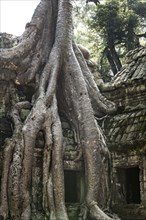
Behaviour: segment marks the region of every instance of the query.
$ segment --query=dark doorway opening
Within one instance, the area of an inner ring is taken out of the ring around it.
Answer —
[[[121,200],[122,202],[124,198],[125,203],[130,204],[140,204],[141,201],[140,196],[140,186],[139,175],[140,171],[139,167],[131,167],[129,168],[118,168],[117,171],[118,178],[118,182],[120,186],[119,192],[121,196]]]
[[[140,187],[139,174],[140,170],[139,167],[131,167],[127,168],[117,168],[117,170],[118,184],[120,188],[119,188],[118,192],[120,196],[120,201],[121,201],[127,204],[140,204],[141,200],[140,197]]]
[[[126,198],[127,204],[134,203],[139,204],[140,202],[140,189],[139,172],[139,168],[137,167],[133,167],[135,168],[130,168],[126,169],[126,189],[127,193],[126,194]]]
[[[68,203],[79,203],[83,202],[84,198],[84,177],[83,172],[77,171],[66,171],[64,172],[65,182],[65,202]]]

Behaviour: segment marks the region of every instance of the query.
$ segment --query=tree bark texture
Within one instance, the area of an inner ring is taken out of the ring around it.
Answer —
[[[101,210],[107,206],[107,189],[105,167],[104,160],[108,161],[110,157],[102,132],[94,116],[102,117],[115,111],[115,105],[102,96],[97,86],[80,50],[73,40],[72,4],[70,0],[41,0],[34,13],[31,22],[26,25],[25,31],[21,37],[18,45],[12,48],[0,50],[0,80],[4,80],[8,83],[9,91],[9,108],[10,116],[13,121],[13,135],[5,143],[3,153],[3,169],[1,183],[0,206],[0,214],[3,219],[30,220],[32,215],[32,183],[35,182],[34,177],[34,159],[35,147],[37,143],[37,139],[42,140],[42,154],[41,158],[42,164],[41,170],[42,180],[42,207],[48,219],[53,220],[69,220],[66,209],[65,200],[64,174],[63,161],[63,138],[60,114],[63,114],[68,121],[77,135],[78,146],[81,150],[84,163],[86,190],[84,219],[110,220],[111,218]],[[18,95],[18,90],[23,88],[31,88],[29,96],[22,100]],[[28,116],[22,120],[21,115],[22,110],[30,111]]]
[[[114,74],[115,75],[119,70],[120,72],[120,70],[122,66],[121,62],[115,48],[115,44],[113,40],[113,37],[108,34],[109,38],[108,36],[108,50],[106,52],[107,58],[111,66],[112,70]]]

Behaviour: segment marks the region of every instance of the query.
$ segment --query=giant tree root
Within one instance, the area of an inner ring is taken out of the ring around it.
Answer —
[[[86,207],[82,219],[87,219],[89,215],[91,219],[104,220],[108,220],[112,219],[102,211],[99,207],[106,207],[108,198],[108,186],[106,180],[105,166],[103,162],[103,158],[109,158],[109,153],[105,143],[103,134],[96,121],[94,115],[99,117],[116,110],[114,104],[105,99],[100,93],[81,53],[77,46],[73,43],[72,16],[72,7],[71,0],[42,0],[38,6],[34,14],[30,23],[26,25],[26,30],[22,36],[19,45],[9,50],[1,50],[0,57],[1,70],[5,69],[13,74],[8,74],[7,81],[13,82],[10,93],[13,92],[14,96],[10,95],[11,111],[11,117],[14,123],[14,132],[12,137],[5,147],[3,162],[3,172],[1,184],[0,207],[0,214],[4,219],[27,220],[31,220],[31,213],[32,169],[34,149],[36,143],[36,139],[40,131],[43,133],[44,141],[42,170],[43,176],[42,182],[43,206],[44,211],[50,220],[69,220],[65,204],[65,198],[63,160],[63,137],[60,117],[59,113],[61,112],[69,122],[73,129],[77,135],[78,146],[81,150],[85,166],[86,197],[85,200]],[[20,102],[16,99],[17,91],[13,91],[19,83],[19,87],[28,86],[32,87],[34,92],[31,96],[31,104],[28,102]],[[24,121],[21,118],[21,110],[24,108],[30,108],[30,113]],[[4,78],[3,73],[0,72],[0,79]]]

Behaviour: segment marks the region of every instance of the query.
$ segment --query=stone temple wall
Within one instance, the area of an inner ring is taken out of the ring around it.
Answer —
[[[111,153],[112,159],[112,175],[113,179],[112,188],[112,202],[111,204],[114,211],[118,213],[121,218],[125,220],[144,220],[146,216],[146,152],[146,82],[146,47],[140,47],[129,52],[127,63],[117,74],[112,82],[105,85],[101,88],[103,94],[110,100],[114,101],[117,106],[117,112],[112,116],[108,116],[104,121],[104,128],[107,139],[107,143]]]

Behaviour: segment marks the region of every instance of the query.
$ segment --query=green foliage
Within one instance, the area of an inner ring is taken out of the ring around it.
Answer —
[[[109,0],[103,5],[99,5],[94,12],[95,13],[91,16],[91,20],[88,20],[91,28],[94,29],[99,32],[99,35],[104,38],[104,44],[108,44],[109,41],[111,41],[115,44],[123,43],[123,44],[126,48],[131,49],[134,47],[135,43],[135,36],[134,32],[138,26],[138,17],[137,15],[133,13],[133,11],[128,9],[128,5],[126,5],[126,1]],[[129,46],[129,37],[130,39],[131,44]]]
[[[129,8],[130,8],[139,16],[141,17],[139,18],[143,18],[146,22],[146,4],[145,0],[144,1],[136,0],[128,0],[128,4]]]
[[[98,50],[99,52],[98,43],[100,40],[100,38],[97,32],[89,27],[88,23],[88,19],[90,18],[92,11],[94,11],[96,7],[93,3],[89,8],[87,4],[86,6],[85,0],[77,0],[74,4],[74,31],[76,42],[84,46],[89,49],[90,52],[91,50],[91,58],[96,62],[97,62],[99,58],[98,54],[99,56]]]
[[[94,57],[94,61],[98,64],[101,72],[104,76],[102,77],[108,80],[111,78],[111,68],[104,55],[105,48],[111,43],[114,45],[116,51],[123,65],[125,61],[125,55],[129,50],[133,49],[139,45],[139,39],[136,34],[144,32],[143,29],[146,24],[146,1],[138,0],[100,0],[101,4],[96,5],[91,3],[91,4],[86,5],[84,0],[76,0],[75,3],[75,34],[77,42],[83,45],[89,49],[92,53],[90,58]]]

